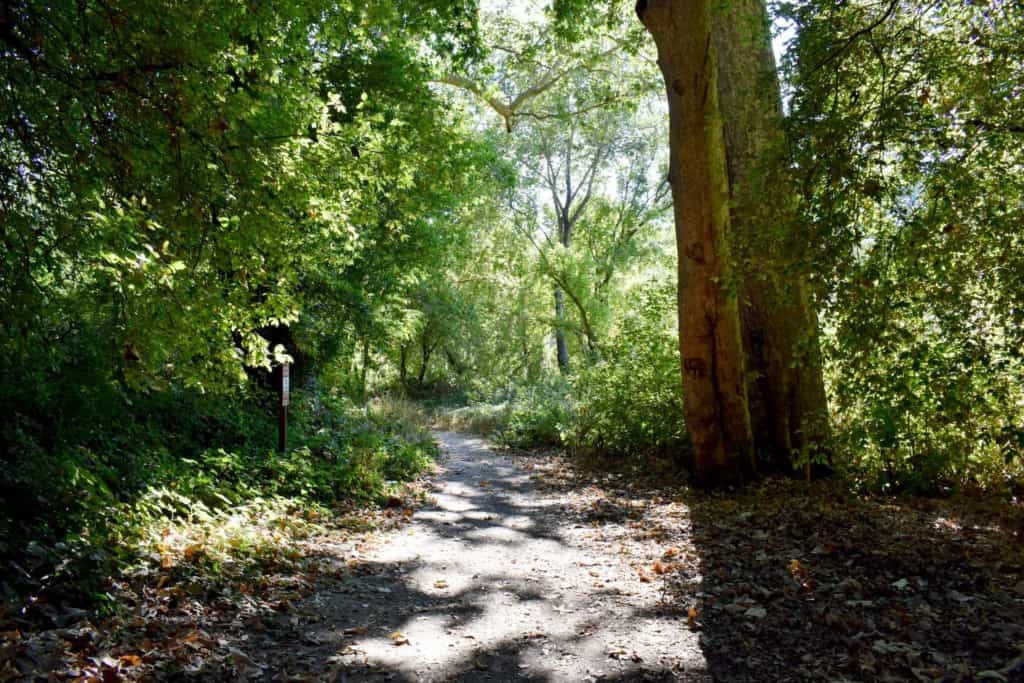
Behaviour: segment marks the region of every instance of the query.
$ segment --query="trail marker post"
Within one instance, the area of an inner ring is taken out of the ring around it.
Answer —
[[[280,392],[279,415],[279,452],[286,452],[287,434],[287,410],[290,400],[290,375],[289,370],[290,366],[287,362],[280,365]]]

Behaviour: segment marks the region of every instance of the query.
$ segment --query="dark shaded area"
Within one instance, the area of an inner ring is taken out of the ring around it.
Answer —
[[[990,499],[856,496],[836,480],[808,484],[790,479],[774,479],[724,493],[698,493],[665,470],[659,478],[636,476],[629,466],[592,459],[565,484],[572,489],[600,484],[607,495],[583,514],[606,525],[632,521],[644,534],[657,536],[667,549],[659,564],[671,605],[686,622],[691,607],[697,611],[691,628],[698,633],[710,676],[720,681],[879,680],[964,681],[973,680],[1024,681],[1024,511],[1021,506]]]
[[[792,481],[771,481],[729,497],[692,497],[694,541],[702,560],[702,581],[699,594],[679,593],[678,600],[697,603],[702,625],[701,644],[715,679],[735,681],[784,680],[1024,680],[1024,538],[1014,533],[1021,509],[973,501],[856,498],[830,482],[809,487]]]

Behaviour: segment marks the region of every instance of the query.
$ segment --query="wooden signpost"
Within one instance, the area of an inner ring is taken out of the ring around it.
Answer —
[[[287,439],[287,408],[289,404],[290,381],[289,372],[290,365],[287,363],[280,364],[280,394],[279,417],[279,451],[285,452]]]

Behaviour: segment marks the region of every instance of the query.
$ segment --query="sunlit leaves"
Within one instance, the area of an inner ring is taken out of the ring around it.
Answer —
[[[428,213],[445,211],[455,201],[448,182],[471,162],[424,86],[423,41],[431,42],[458,61],[474,51],[473,4],[442,3],[413,13],[402,4],[298,3],[270,6],[231,2],[161,4],[127,3],[51,8],[26,0],[6,10],[3,71],[9,96],[3,100],[4,242],[8,247],[0,280],[5,320],[20,320],[37,341],[46,340],[52,327],[94,328],[111,360],[106,371],[121,373],[137,387],[156,388],[173,382],[223,388],[246,378],[243,366],[267,367],[270,356],[263,330],[310,320],[313,309],[333,309],[335,325],[347,314],[308,283],[317,273],[336,278],[366,253],[391,247],[372,234],[378,225],[414,250],[431,231],[412,227]],[[8,353],[25,357],[33,345],[4,332]],[[57,305],[62,301],[75,303],[70,318]],[[73,363],[74,348],[53,347]]]
[[[840,427],[859,466],[873,467],[883,482],[928,487],[938,478],[997,486],[1006,475],[1002,463],[1021,454],[1013,435],[1024,426],[1021,410],[1020,313],[1024,299],[1024,244],[1020,236],[1024,193],[1019,125],[1024,115],[1019,95],[1024,65],[1016,48],[1024,35],[1022,17],[1007,6],[982,4],[858,3],[786,3],[780,9],[799,29],[799,37],[787,61],[793,96],[790,121],[795,159],[804,181],[803,217],[809,221],[812,254],[830,305],[828,347]]]

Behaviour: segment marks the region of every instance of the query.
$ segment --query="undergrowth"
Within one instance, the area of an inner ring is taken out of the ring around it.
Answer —
[[[242,401],[180,394],[174,402],[164,396],[135,398],[118,423],[93,425],[48,448],[24,429],[15,448],[8,450],[0,477],[0,560],[6,566],[0,588],[9,607],[38,601],[92,606],[109,602],[111,579],[131,567],[188,565],[198,572],[213,573],[281,557],[291,542],[311,532],[340,509],[377,504],[401,493],[402,485],[431,466],[437,448],[415,416],[358,407],[338,395],[311,395],[293,392],[288,451],[276,452],[276,418],[270,399],[255,394]]]

